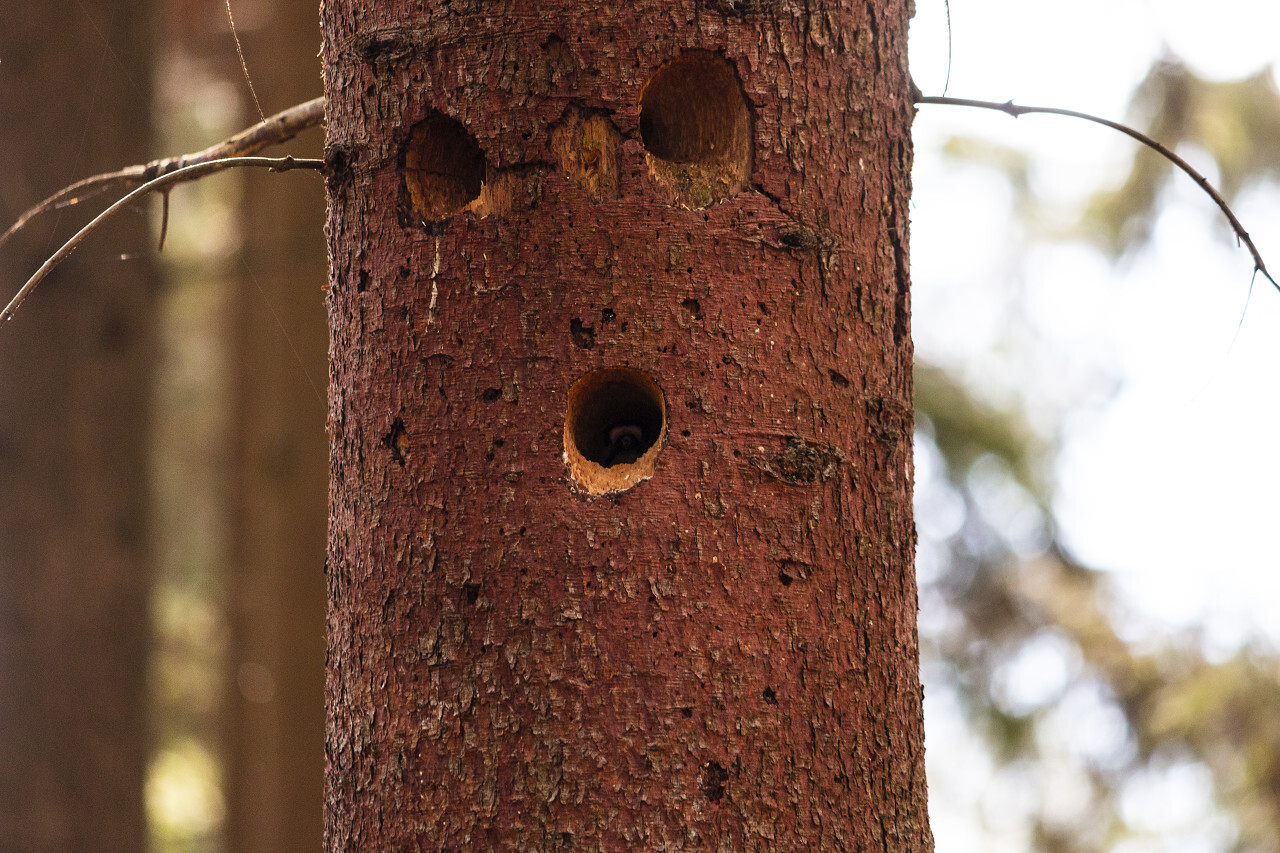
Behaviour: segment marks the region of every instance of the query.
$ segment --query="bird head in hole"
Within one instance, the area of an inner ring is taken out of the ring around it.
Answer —
[[[607,449],[604,455],[603,467],[608,468],[616,465],[633,463],[639,459],[645,449],[642,430],[638,425],[630,424],[619,424],[609,429]]]

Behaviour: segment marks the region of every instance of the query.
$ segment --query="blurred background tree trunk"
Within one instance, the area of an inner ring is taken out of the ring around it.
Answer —
[[[228,271],[234,276],[235,361],[232,382],[236,461],[230,495],[234,553],[229,578],[230,676],[226,779],[228,796],[227,841],[232,853],[313,853],[321,848],[324,709],[324,553],[327,518],[327,445],[325,411],[327,328],[322,287],[327,280],[323,225],[325,205],[321,181],[247,174],[239,211],[243,236],[241,260]],[[318,5],[312,0],[276,0],[259,6],[254,20],[241,33],[246,62],[267,115],[320,94]],[[318,128],[288,144],[287,150],[319,157],[323,132]]]
[[[153,341],[153,246],[145,218],[126,215],[77,251],[0,334],[0,849],[8,851],[139,851],[147,845],[143,794],[148,738],[145,691],[148,644],[149,553],[145,518],[148,417]],[[11,222],[23,209],[76,178],[136,160],[150,150],[152,8],[149,3],[90,0],[69,4],[5,1],[0,7],[0,219]],[[74,208],[46,216],[0,251],[0,275],[5,299],[84,215]]]
[[[161,428],[155,445],[156,509],[165,560],[156,606],[165,614],[157,656],[156,700],[162,723],[156,787],[184,793],[188,807],[159,810],[153,818],[158,850],[283,851],[319,849],[323,755],[323,548],[326,519],[325,359],[323,189],[315,178],[240,173],[226,174],[175,190],[165,268],[167,274],[161,390]],[[259,120],[237,53],[223,3],[168,0],[162,99],[167,152],[194,150]],[[271,113],[319,94],[317,7],[303,0],[232,5],[249,72],[264,109]],[[281,152],[319,154],[322,134],[318,128],[280,148]]]

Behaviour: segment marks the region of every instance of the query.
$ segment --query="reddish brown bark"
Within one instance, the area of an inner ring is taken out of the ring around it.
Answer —
[[[910,351],[906,256],[910,99],[905,63],[906,3],[874,0],[849,6],[641,0],[631,3],[326,2],[324,16],[330,175],[331,456],[326,830],[328,850],[928,850],[912,559]],[[599,466],[620,412],[634,418],[642,444],[658,439],[651,477],[632,485],[639,462]],[[659,396],[621,370],[578,385],[570,424],[565,421],[574,382],[598,368],[630,368],[657,383]]]
[[[149,570],[145,516],[147,412],[151,377],[154,273],[148,259],[152,244],[144,217],[123,217],[85,243],[0,330],[0,851],[138,851],[147,847],[143,792],[147,745],[146,706]],[[28,207],[72,180],[137,160],[148,149],[150,92],[149,4],[88,0],[78,5],[7,3],[0,15],[0,220],[8,224]],[[72,207],[35,221],[0,251],[4,300],[85,217]]]

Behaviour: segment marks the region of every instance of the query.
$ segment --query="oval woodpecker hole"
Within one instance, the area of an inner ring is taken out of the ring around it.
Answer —
[[[485,159],[478,143],[460,122],[442,113],[433,110],[411,130],[405,157],[405,183],[413,209],[424,223],[444,220],[465,208],[480,196],[486,173]]]
[[[698,209],[740,191],[746,185],[751,169],[751,117],[736,71],[728,61],[714,54],[694,50],[666,63],[654,73],[642,90],[640,108],[640,131],[651,173],[663,192],[680,206]]]
[[[570,389],[564,429],[564,455],[572,477],[588,494],[595,495],[626,490],[653,475],[656,461],[666,435],[665,398],[659,386],[643,372],[628,368],[602,368],[594,371],[577,380]]]

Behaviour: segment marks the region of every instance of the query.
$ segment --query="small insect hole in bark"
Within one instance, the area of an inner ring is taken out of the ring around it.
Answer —
[[[583,349],[590,349],[594,347],[595,343],[595,338],[593,326],[585,325],[581,319],[577,318],[573,318],[570,323],[570,333],[575,345]]]
[[[728,773],[719,763],[712,761],[703,766],[700,782],[700,786],[703,793],[711,802],[719,802],[723,797],[726,789],[728,778]]]
[[[390,450],[393,458],[403,468],[408,457],[410,444],[406,429],[402,420],[397,417],[394,421],[388,433],[382,439],[382,445]]]

